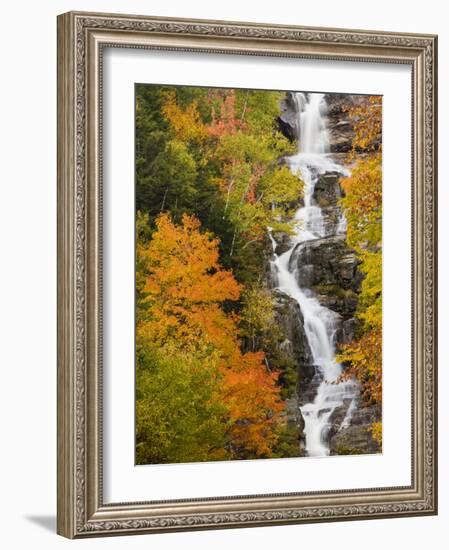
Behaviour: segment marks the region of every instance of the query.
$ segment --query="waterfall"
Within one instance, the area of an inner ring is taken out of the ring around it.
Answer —
[[[345,426],[349,425],[351,415],[358,396],[358,385],[352,380],[336,383],[342,371],[341,365],[336,362],[334,338],[339,322],[339,315],[321,305],[310,289],[300,287],[297,280],[295,264],[301,260],[301,248],[303,243],[329,236],[320,206],[314,202],[314,188],[319,176],[327,172],[336,172],[347,175],[347,171],[332,160],[329,154],[329,139],[325,121],[326,104],[324,94],[316,93],[305,94],[297,92],[293,97],[296,105],[297,115],[298,141],[299,145],[297,153],[286,160],[292,172],[301,176],[304,183],[304,206],[300,207],[294,215],[295,224],[295,232],[291,239],[291,248],[281,255],[273,254],[272,267],[276,274],[277,288],[297,301],[301,309],[304,320],[304,329],[316,370],[320,380],[314,400],[300,407],[305,422],[306,454],[310,456],[329,456],[328,434],[330,417],[337,407],[350,403],[344,421]],[[343,215],[332,235],[346,232],[346,222]]]

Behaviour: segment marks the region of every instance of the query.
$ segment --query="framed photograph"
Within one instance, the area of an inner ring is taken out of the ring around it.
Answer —
[[[71,539],[95,536],[437,514],[436,365],[436,36],[71,12],[58,17],[58,533]]]

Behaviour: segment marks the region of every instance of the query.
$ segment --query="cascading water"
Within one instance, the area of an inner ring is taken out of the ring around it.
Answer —
[[[293,253],[300,260],[302,243],[346,232],[346,223],[343,215],[331,234],[325,224],[322,210],[313,199],[315,185],[319,176],[327,172],[347,173],[344,168],[334,162],[329,155],[329,141],[324,119],[326,105],[323,94],[315,93],[308,94],[296,93],[294,97],[297,111],[299,135],[299,149],[297,154],[286,159],[293,173],[299,174],[304,182],[304,206],[298,209],[294,217],[297,223],[290,249],[278,256],[275,252],[272,264],[276,274],[278,289],[294,298],[301,308],[304,320],[304,328],[315,367],[320,380],[314,400],[300,407],[305,422],[306,452],[308,456],[325,456],[329,454],[329,447],[327,439],[330,418],[334,410],[345,403],[350,402],[342,427],[347,427],[358,396],[358,385],[351,380],[336,383],[342,371],[341,365],[336,362],[334,338],[339,322],[339,315],[321,305],[310,289],[299,287],[296,275],[295,261],[291,261]]]

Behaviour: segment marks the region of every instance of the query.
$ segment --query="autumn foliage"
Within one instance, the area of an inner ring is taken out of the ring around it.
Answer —
[[[353,124],[354,132],[353,147],[349,158],[354,159],[357,151],[361,149],[367,152],[354,164],[350,176],[342,182],[346,195],[341,201],[348,223],[347,236],[348,244],[356,250],[361,261],[360,268],[364,274],[359,301],[357,316],[360,322],[358,337],[355,341],[342,347],[339,356],[339,360],[349,365],[344,376],[354,375],[361,382],[362,394],[367,403],[381,404],[382,397],[382,175],[381,152],[381,132],[382,114],[380,97],[372,96],[348,111]],[[381,438],[381,426],[377,424],[374,436],[379,442]]]
[[[283,347],[286,336],[275,315],[275,299],[266,284],[267,250],[271,250],[267,229],[289,235],[294,229],[294,213],[303,194],[303,181],[278,159],[296,153],[296,147],[276,127],[283,93],[273,91],[138,85],[136,96],[136,457],[139,464],[289,456],[299,456],[297,429],[286,425],[286,400],[297,391],[297,367]],[[358,318],[359,326],[356,341],[341,348],[339,360],[348,365],[346,373],[358,377],[366,402],[381,403],[381,308],[382,244],[381,101],[373,96],[348,108],[354,131],[353,149],[347,160],[352,164],[351,175],[342,182],[345,193],[342,204],[348,224],[348,243],[356,250],[364,277],[359,298]],[[376,437],[381,437],[381,427],[376,425]]]
[[[137,259],[141,274],[138,287],[138,309],[137,338],[140,349],[157,348],[164,358],[189,357],[193,367],[202,364],[203,375],[210,384],[207,407],[217,410],[223,448],[221,452],[210,443],[207,433],[201,432],[202,445],[197,444],[197,459],[203,460],[227,457],[270,456],[272,447],[277,442],[277,429],[281,423],[280,413],[284,407],[280,399],[276,373],[269,372],[265,365],[263,352],[242,353],[239,340],[238,317],[232,313],[226,313],[224,305],[227,301],[235,301],[240,297],[241,287],[230,272],[219,265],[218,240],[209,233],[200,231],[200,223],[195,216],[183,215],[181,224],[175,225],[168,214],[161,214],[156,221],[156,229],[149,242],[138,241]],[[195,459],[190,446],[190,456],[169,457],[171,461]],[[148,446],[142,460],[152,461]],[[138,362],[137,368],[145,370],[145,353],[142,363]],[[173,411],[173,424],[180,411]],[[200,400],[203,396],[197,395],[195,399]],[[169,409],[173,403],[165,403]]]
[[[266,264],[267,226],[287,232],[291,231],[292,202],[301,197],[303,182],[286,167],[279,164],[279,158],[294,152],[294,147],[275,127],[282,93],[269,91],[137,85],[136,101],[136,403],[137,463],[158,463],[276,456],[285,431],[284,401],[281,397],[287,377],[292,387],[294,383],[285,372],[288,366],[277,350],[282,337],[274,323],[272,297],[264,291],[260,276]]]

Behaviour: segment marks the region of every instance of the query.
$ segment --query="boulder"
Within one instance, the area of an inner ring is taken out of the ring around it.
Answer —
[[[288,356],[295,366],[297,374],[296,393],[296,397],[300,406],[315,399],[318,387],[322,380],[322,377],[313,362],[312,354],[306,336],[304,328],[304,319],[299,305],[294,299],[278,290],[274,291],[275,301],[275,310],[276,320],[286,338],[280,345],[281,350]]]
[[[296,141],[298,139],[299,129],[297,123],[297,106],[292,94],[288,91],[280,103],[281,114],[277,119],[279,131],[292,142]]]
[[[341,344],[349,344],[354,340],[359,321],[353,317],[351,317],[346,319],[341,323],[341,327],[337,331],[335,337],[336,343]],[[355,313],[356,304],[353,309]]]
[[[337,286],[344,290],[358,291],[363,276],[357,269],[360,262],[354,251],[347,247],[344,235],[338,235],[300,243],[293,252],[290,261],[296,263],[296,271],[299,285],[303,288],[310,288],[319,285],[324,287],[331,285]],[[338,290],[334,288],[330,290]]]
[[[381,452],[381,448],[377,442],[372,436],[371,430],[372,424],[381,418],[381,409],[377,406],[369,406],[371,407],[358,408],[353,411],[351,418],[350,425],[347,427],[335,430],[335,421],[333,425],[334,430],[330,432],[330,436],[329,445],[331,454],[372,454]],[[338,420],[338,414],[342,415],[342,412],[338,413],[336,408],[335,414]]]
[[[296,394],[290,398],[286,400],[286,409],[288,417],[288,422],[297,428],[299,433],[303,435],[304,428],[305,426],[305,422],[301,410],[300,411],[298,400]]]
[[[351,425],[348,428],[342,429],[330,438],[329,445],[331,455],[364,454],[372,454],[382,452],[378,444],[372,436],[369,425]]]
[[[343,192],[339,183],[341,176],[341,174],[337,172],[327,172],[319,176],[315,184],[313,196],[314,199],[320,207],[336,206],[343,195]]]
[[[311,378],[314,373],[313,362],[311,353],[304,330],[304,319],[299,304],[292,298],[288,295],[278,290],[274,290],[275,316],[277,324],[281,326],[285,339],[281,344],[283,350],[289,354],[299,369],[299,377]]]
[[[272,236],[276,243],[275,252],[278,256],[282,254],[291,248],[291,237],[287,233],[281,232],[273,232]]]
[[[325,235],[326,236],[330,236],[344,233],[345,228],[342,229],[342,214],[340,206],[326,206],[321,208],[321,213],[322,213]]]
[[[348,115],[347,108],[353,105],[360,103],[363,97],[358,95],[336,94],[326,94],[325,99],[327,104],[326,125],[329,134],[330,150],[333,153],[343,153],[347,154],[352,148],[352,142],[354,135],[353,128]]]
[[[352,400],[348,398],[343,400],[343,404],[340,406],[335,408],[329,418],[329,424],[328,437],[330,438],[334,436],[340,430],[343,423],[345,419],[350,405]]]
[[[317,394],[320,385],[323,379],[323,377],[316,366],[312,365],[305,365],[302,369],[303,376],[298,379],[297,389],[298,397],[298,402],[300,406],[313,402]]]
[[[358,425],[356,426],[365,425],[370,425],[374,422],[379,421],[381,417],[381,410],[380,406],[375,405],[371,406],[368,406],[361,408],[356,409],[353,413],[351,419],[351,425]]]
[[[351,319],[354,321],[353,317],[357,308],[358,298],[356,293],[350,289],[346,290],[336,285],[319,285],[311,287],[314,293],[321,304],[339,315],[342,319],[340,330],[344,331],[341,337],[338,341],[342,341],[354,332],[351,325],[345,323]]]

